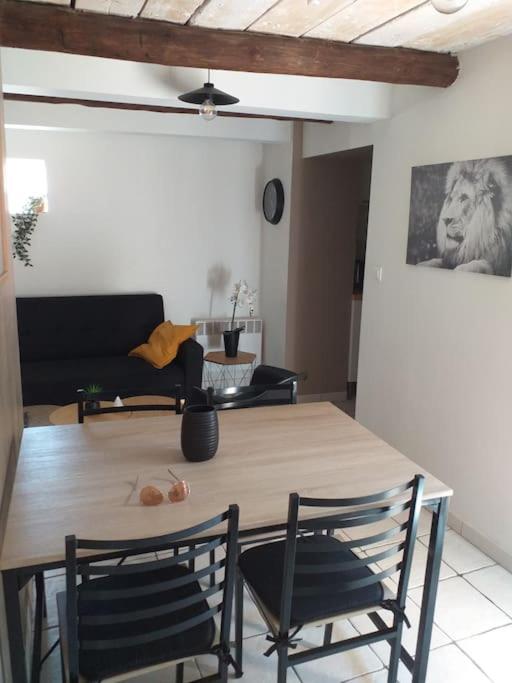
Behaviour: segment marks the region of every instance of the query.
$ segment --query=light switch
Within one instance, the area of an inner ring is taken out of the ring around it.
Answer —
[[[376,279],[378,282],[382,282],[383,276],[383,270],[382,266],[377,266],[375,270],[375,275]]]

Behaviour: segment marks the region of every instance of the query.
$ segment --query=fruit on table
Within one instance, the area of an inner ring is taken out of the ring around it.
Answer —
[[[177,482],[173,484],[168,493],[168,497],[171,503],[180,502],[184,500],[189,496],[190,492],[190,487],[187,481],[182,480]]]
[[[162,492],[157,488],[153,486],[149,485],[142,488],[139,495],[140,501],[143,505],[149,506],[153,506],[158,505],[162,503],[164,499]]]

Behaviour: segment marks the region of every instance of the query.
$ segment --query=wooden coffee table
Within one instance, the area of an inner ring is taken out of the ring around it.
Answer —
[[[169,411],[136,412],[109,413],[100,415],[89,416],[85,418],[85,422],[99,422],[135,418],[152,417],[169,415]],[[77,404],[73,403],[58,408],[50,414],[49,418],[52,425],[61,425],[74,424],[78,423],[78,411]],[[122,399],[125,406],[156,403],[160,404],[174,404],[174,399],[166,396],[149,396],[135,396]],[[115,404],[110,401],[100,401],[101,407],[110,407]]]

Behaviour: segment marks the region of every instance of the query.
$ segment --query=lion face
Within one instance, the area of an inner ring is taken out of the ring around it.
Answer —
[[[439,255],[442,259],[445,267],[452,268],[474,261],[483,260],[488,261],[491,269],[496,274],[510,274],[510,259],[512,224],[512,215],[508,207],[504,205],[504,199],[510,192],[510,182],[505,167],[497,160],[479,160],[452,164],[448,172],[446,184],[446,197],[439,217],[437,229],[437,243]]]
[[[475,214],[478,209],[478,200],[476,188],[467,178],[460,175],[447,195],[438,222],[438,246],[442,255],[452,258],[456,258],[456,254],[464,251],[464,242],[467,236],[471,237],[471,227]]]

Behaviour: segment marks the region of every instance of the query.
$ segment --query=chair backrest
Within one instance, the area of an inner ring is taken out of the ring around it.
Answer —
[[[290,626],[292,596],[307,597],[318,600],[332,594],[358,590],[374,585],[393,575],[399,573],[398,586],[395,603],[399,609],[404,609],[424,486],[424,476],[416,475],[413,480],[385,491],[365,496],[343,499],[329,499],[301,497],[295,492],[290,495],[280,614],[281,632],[286,632]],[[328,543],[296,543],[299,536],[325,532],[330,535],[347,530],[336,544]],[[300,507],[305,508],[319,508],[337,510],[320,517],[301,519]],[[333,576],[336,581],[308,582],[308,577],[318,573],[324,577]],[[392,566],[381,570],[376,563],[388,560],[395,557]],[[385,528],[379,531],[381,521]]]
[[[268,365],[260,364],[253,371],[250,384],[253,385],[265,385],[286,383],[299,379],[299,374],[286,369]]]
[[[213,406],[218,410],[247,408],[268,406],[287,405],[297,403],[297,382],[296,380],[282,384],[255,385],[217,389],[210,387],[205,391],[201,390],[205,396],[207,404]]]
[[[198,525],[175,533],[151,538],[121,541],[79,539],[74,536],[66,536],[66,590],[67,608],[66,621],[68,640],[67,658],[71,683],[78,680],[80,652],[131,648],[144,645],[185,632],[217,615],[221,615],[219,647],[229,652],[229,637],[237,552],[239,510],[237,505],[230,505],[227,511]],[[172,550],[175,554],[159,559],[121,564],[115,559],[125,555],[153,553]],[[195,570],[189,567],[198,557],[208,560],[210,553],[226,545],[226,555]],[[101,590],[92,589],[90,577],[108,577]],[[190,591],[191,585],[205,578],[214,577],[203,590]],[[158,618],[172,615],[172,624],[163,628],[157,624]],[[172,578],[158,577],[157,571],[175,568]],[[198,612],[190,609],[207,600],[207,609]],[[116,636],[115,625],[127,626],[122,637]],[[88,550],[87,560],[80,561],[80,550]],[[148,601],[140,607],[139,599]],[[79,576],[83,582],[78,585]]]
[[[124,391],[120,393],[113,391],[105,391],[90,393],[83,389],[78,390],[77,395],[77,406],[78,422],[82,425],[85,417],[104,414],[136,412],[167,411],[177,414],[181,414],[183,409],[184,397],[183,389],[181,385],[175,385],[173,393],[174,403],[166,403],[150,402],[142,404],[134,404],[119,406],[102,406],[101,401],[113,402],[119,396],[121,399],[134,396],[134,392]],[[148,392],[150,397],[152,392]]]

